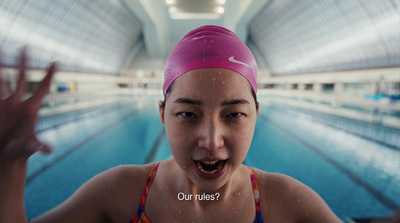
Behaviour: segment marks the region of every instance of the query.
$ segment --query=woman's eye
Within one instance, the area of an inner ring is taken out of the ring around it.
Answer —
[[[235,112],[236,113],[231,113],[227,115],[227,118],[239,118],[245,115],[243,113]]]
[[[178,114],[184,118],[188,119],[192,119],[197,118],[196,114],[195,114],[191,112],[182,112]]]

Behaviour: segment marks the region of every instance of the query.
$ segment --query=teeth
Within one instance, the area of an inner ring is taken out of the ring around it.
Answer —
[[[221,170],[225,163],[224,161],[220,161],[222,162],[217,161],[196,161],[195,163],[199,170],[204,173],[211,174],[221,171]],[[205,165],[213,165],[217,163],[218,162],[218,166],[214,169],[210,171],[204,169],[202,165],[202,163]]]
[[[204,161],[202,162],[208,165],[212,165],[216,163],[217,162],[219,161]]]

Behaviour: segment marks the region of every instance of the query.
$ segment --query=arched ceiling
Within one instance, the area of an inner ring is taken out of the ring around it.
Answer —
[[[23,46],[28,46],[28,51],[30,55],[30,65],[35,68],[45,68],[50,61],[59,60],[63,70],[87,72],[109,73],[113,74],[118,73],[126,57],[140,39],[142,27],[141,23],[134,14],[117,0],[101,0],[97,1],[85,0],[80,1],[38,0],[31,1],[21,0],[0,0],[0,40],[2,56],[2,63],[9,66],[16,66],[19,50]]]
[[[320,1],[308,0],[275,0],[269,2],[250,25],[250,36],[262,56],[262,60],[273,75],[278,75],[364,69],[400,66],[400,9],[398,0],[324,0]]]
[[[124,69],[156,66],[162,69],[163,62],[168,53],[180,38],[191,29],[206,24],[221,25],[234,31],[249,44],[256,55],[260,68],[269,70],[274,75],[283,75],[316,72],[400,66],[399,41],[400,29],[399,0],[263,0],[179,0],[110,0],[80,0],[74,1],[52,0],[0,0],[0,44],[2,56],[2,63],[8,66],[17,66],[18,48],[28,44],[31,57],[30,66],[44,69],[51,60],[61,60],[61,69],[72,71],[118,74]],[[223,7],[224,13],[218,12],[218,7]]]

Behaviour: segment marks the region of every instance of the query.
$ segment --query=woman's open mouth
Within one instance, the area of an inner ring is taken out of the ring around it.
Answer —
[[[201,177],[205,179],[214,179],[219,177],[222,176],[225,171],[226,167],[227,160],[221,160],[205,161],[201,161],[193,160],[193,162],[195,169],[196,173]]]

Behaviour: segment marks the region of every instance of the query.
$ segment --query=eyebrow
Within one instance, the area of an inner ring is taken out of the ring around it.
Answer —
[[[203,105],[203,102],[199,101],[200,100],[196,100],[185,98],[178,98],[178,99],[173,102],[176,103],[186,104],[197,105]],[[228,106],[240,104],[250,104],[250,102],[244,99],[235,99],[233,100],[224,101],[220,104],[223,106]]]
[[[176,103],[187,104],[198,105],[203,105],[203,103],[201,101],[189,99],[187,98],[179,98],[173,102]]]
[[[224,106],[228,106],[240,104],[250,104],[250,102],[244,99],[234,99],[236,100],[231,100],[222,102],[221,105]]]

